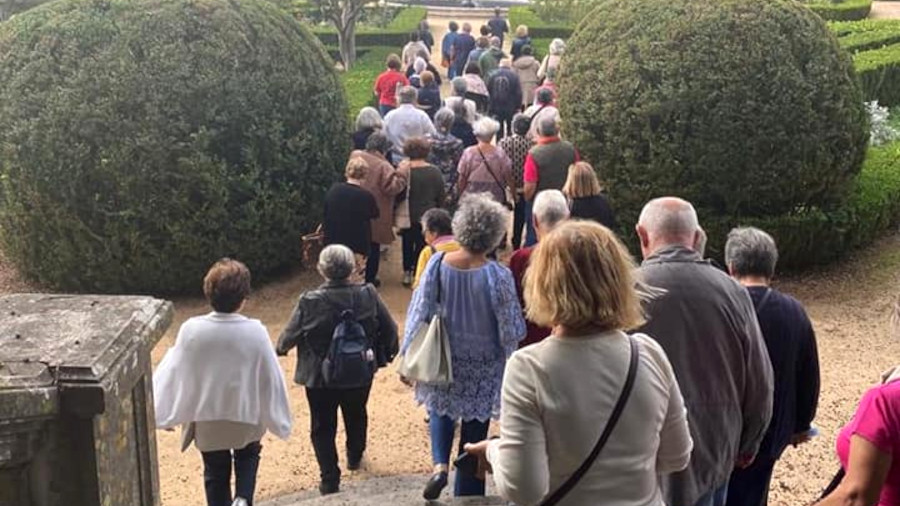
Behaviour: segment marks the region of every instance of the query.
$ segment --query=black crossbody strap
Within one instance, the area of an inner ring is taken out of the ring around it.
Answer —
[[[445,254],[443,251],[439,256],[435,270],[436,293],[436,304],[439,309],[441,302],[441,268]]]
[[[495,182],[504,194],[504,201],[505,199],[505,195],[506,189],[499,180],[494,173],[492,169],[485,156],[479,147],[477,149],[482,159],[487,170],[494,180]]]
[[[539,506],[553,506],[557,504],[572,490],[591,468],[609,439],[627,403],[634,385],[639,363],[639,349],[635,337],[628,336],[631,354],[629,367],[625,383],[611,415],[599,439],[590,454],[576,471],[555,491],[541,502]]]

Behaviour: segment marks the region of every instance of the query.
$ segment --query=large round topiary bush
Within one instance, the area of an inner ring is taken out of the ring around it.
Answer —
[[[310,32],[269,2],[249,0],[64,0],[38,7],[0,25],[0,225],[3,252],[28,277],[62,290],[166,293],[198,290],[207,266],[225,254],[244,260],[255,274],[266,274],[299,259],[299,236],[315,225],[325,190],[340,173],[349,146],[346,101],[330,60]]]
[[[632,227],[644,202],[661,195],[678,195],[695,203],[703,218],[721,219],[732,225],[745,217],[777,216],[803,209],[832,207],[842,201],[864,158],[868,135],[868,121],[850,60],[817,14],[791,0],[606,0],[581,23],[570,40],[563,63],[560,97],[565,132],[577,145],[586,159],[599,167],[624,224]],[[721,247],[722,236],[710,236],[710,247]]]

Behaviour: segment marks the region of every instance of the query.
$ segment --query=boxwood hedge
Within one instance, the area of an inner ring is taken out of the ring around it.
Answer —
[[[877,100],[881,105],[892,106],[900,104],[900,43],[876,49],[856,53],[853,57],[854,66],[861,82],[865,100]]]
[[[876,49],[889,45],[900,43],[900,20],[888,19],[869,19],[858,21],[847,21],[829,22],[828,25],[832,32],[838,37],[838,41],[841,47],[852,53]]]
[[[863,161],[868,137],[868,119],[848,54],[840,49],[820,17],[791,0],[720,0],[716,2],[637,0],[605,0],[578,28],[570,39],[560,85],[560,104],[566,135],[575,141],[585,158],[601,168],[624,223],[634,224],[643,203],[654,197],[673,193],[692,201],[703,215],[732,220],[788,215],[798,209],[833,209],[842,205]],[[711,244],[722,242],[722,235],[710,235]]]
[[[806,4],[809,8],[825,20],[834,21],[862,20],[868,17],[872,4],[872,0],[842,0],[838,1],[828,0],[815,0]]]
[[[0,151],[0,239],[5,253],[26,276],[61,290],[168,293],[198,290],[205,270],[215,259],[228,254],[246,262],[254,273],[264,275],[299,260],[299,236],[318,222],[324,190],[339,176],[349,145],[346,101],[331,61],[318,40],[295,20],[270,3],[245,0],[61,0],[34,9],[0,25]]]

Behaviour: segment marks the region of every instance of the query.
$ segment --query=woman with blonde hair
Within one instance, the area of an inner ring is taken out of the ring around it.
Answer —
[[[513,61],[519,58],[522,54],[522,49],[526,46],[530,46],[532,42],[528,32],[528,27],[524,25],[519,25],[516,29],[515,33],[516,37],[512,42],[511,53]]]
[[[527,318],[554,329],[551,337],[515,352],[507,364],[502,387],[501,438],[466,446],[466,452],[479,458],[482,469],[492,473],[499,496],[522,506],[535,505],[547,496],[562,497],[558,505],[595,504],[600,496],[607,505],[664,506],[659,476],[686,468],[693,448],[683,399],[670,362],[661,346],[648,336],[640,334],[629,336],[625,331],[640,326],[643,320],[633,260],[623,244],[608,229],[591,222],[562,222],[539,243],[524,281]]]
[[[538,71],[538,79],[544,79],[550,76],[557,78],[559,77],[559,65],[566,48],[566,44],[562,39],[556,38],[549,44],[549,54],[544,58]]]
[[[579,219],[592,220],[615,231],[616,225],[615,216],[607,198],[603,193],[603,189],[593,167],[587,162],[579,161],[569,167],[567,179],[562,190],[569,200],[571,215],[572,219]]]
[[[345,167],[346,181],[334,184],[325,196],[322,230],[324,234],[324,245],[339,244],[346,246],[355,253],[359,269],[357,273],[361,279],[372,244],[372,221],[380,217],[380,211],[375,198],[371,192],[363,187],[369,168],[367,161],[360,156],[352,156]]]

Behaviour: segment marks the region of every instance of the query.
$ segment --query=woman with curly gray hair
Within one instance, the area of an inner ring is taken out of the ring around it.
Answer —
[[[419,325],[430,320],[437,310],[442,312],[448,333],[455,381],[448,385],[416,384],[415,401],[426,406],[430,416],[429,425],[434,473],[427,483],[423,495],[426,500],[436,500],[447,483],[456,422],[460,421],[459,454],[466,443],[481,441],[486,437],[490,419],[499,412],[501,384],[506,361],[525,334],[525,325],[511,272],[504,266],[488,258],[488,253],[497,248],[507,228],[510,213],[487,194],[474,194],[464,197],[452,222],[452,228],[461,249],[457,251],[435,254],[429,262],[408,309],[402,353],[406,352]],[[457,473],[454,491],[455,496],[484,495],[484,481],[465,473]],[[438,283],[442,300],[437,301]]]

